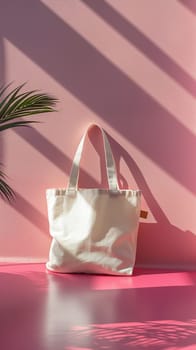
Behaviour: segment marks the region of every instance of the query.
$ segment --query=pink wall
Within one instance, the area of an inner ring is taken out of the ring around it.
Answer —
[[[58,113],[39,118],[44,122],[29,129],[19,129],[4,133],[0,140],[0,156],[4,163],[12,185],[18,194],[16,202],[11,206],[0,201],[0,261],[46,261],[50,242],[48,231],[45,189],[51,187],[62,187],[66,185],[73,155],[78,142],[87,125],[93,121],[102,125],[111,137],[111,144],[114,151],[122,186],[140,187],[143,192],[143,208],[149,208],[149,219],[141,223],[139,231],[137,265],[174,266],[192,268],[196,267],[196,166],[196,137],[196,80],[196,9],[193,1],[133,0],[124,0],[123,4],[118,0],[99,1],[59,0],[28,1],[22,0],[16,1],[7,0],[1,1],[0,18],[0,80],[4,82],[14,81],[15,86],[27,80],[27,89],[38,88],[59,97]],[[103,185],[106,179],[101,179],[99,168],[99,157],[92,146],[84,158],[82,166],[81,186]],[[98,152],[99,135],[95,133],[94,146]]]

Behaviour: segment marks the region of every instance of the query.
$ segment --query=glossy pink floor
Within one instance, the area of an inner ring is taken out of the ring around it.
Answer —
[[[167,350],[182,349],[190,350],[196,349],[196,272],[176,272],[141,270],[136,270],[133,277],[90,276],[86,275],[59,275],[46,272],[44,265],[28,265],[0,265],[0,350],[91,350],[98,349],[103,350],[142,349],[162,349]]]

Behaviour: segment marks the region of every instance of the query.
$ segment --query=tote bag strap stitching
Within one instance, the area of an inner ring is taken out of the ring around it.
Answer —
[[[80,142],[77,149],[74,157],[67,188],[68,193],[74,192],[78,189],[79,169],[85,140],[91,128],[98,127],[101,132],[103,141],[106,167],[107,177],[109,188],[110,190],[114,191],[118,191],[119,189],[117,176],[116,167],[114,159],[109,141],[104,131],[99,125],[95,124],[91,124],[87,129]]]

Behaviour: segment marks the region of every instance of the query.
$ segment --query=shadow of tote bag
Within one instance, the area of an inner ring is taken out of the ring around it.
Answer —
[[[141,190],[119,189],[116,168],[110,145],[106,134],[102,128],[97,125],[93,124],[87,130],[80,142],[74,157],[73,163],[67,188],[50,189],[46,190],[49,225],[52,240],[49,255],[49,260],[46,265],[48,270],[64,273],[86,273],[119,275],[131,275],[133,271],[136,255],[137,238],[139,222],[140,212]],[[81,157],[85,140],[89,131],[92,127],[97,127],[100,129],[104,145],[105,161],[108,183],[108,188],[101,189],[97,188],[78,188],[79,169]]]

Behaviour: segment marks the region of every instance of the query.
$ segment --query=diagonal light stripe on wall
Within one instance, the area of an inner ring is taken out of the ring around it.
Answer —
[[[120,32],[116,31],[116,27],[111,27],[110,22],[108,23],[94,11],[83,3],[77,1],[77,9],[80,14],[80,18],[76,15],[72,17],[73,8],[68,6],[66,13],[62,15],[61,7],[55,9],[55,13],[69,25],[74,30],[78,33],[93,47],[115,66],[123,72],[128,78],[132,80],[148,94],[151,96],[166,109],[184,126],[191,132],[196,134],[196,109],[195,98],[185,89],[163,70],[153,61],[149,59],[149,54],[145,55],[143,51],[137,46],[129,40]],[[92,6],[97,6],[102,9],[102,6],[98,6],[99,2],[94,1]],[[150,50],[147,45],[147,51],[148,54]],[[178,100],[178,104],[173,102]],[[88,30],[90,26],[91,31]]]
[[[195,98],[196,96],[196,80],[186,71],[171,57],[160,48],[154,42],[138,29],[135,25],[130,22],[119,13],[108,3],[106,1],[102,1],[80,0],[85,4],[91,9],[127,40],[152,61],[156,65],[164,72],[173,79]]]

